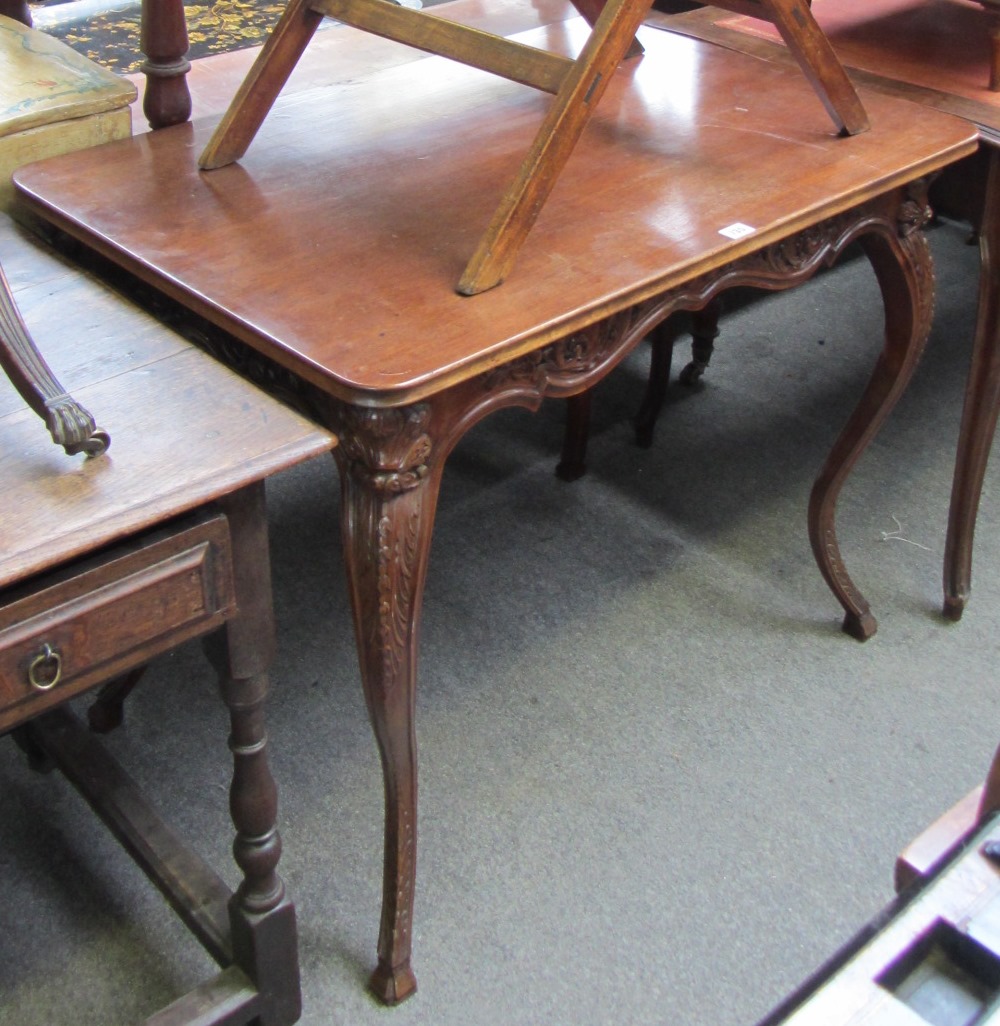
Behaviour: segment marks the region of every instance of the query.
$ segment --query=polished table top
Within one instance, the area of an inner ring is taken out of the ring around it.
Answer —
[[[208,173],[195,166],[213,124],[184,125],[20,169],[15,180],[30,206],[324,390],[363,405],[400,405],[429,395],[705,272],[958,158],[974,147],[975,133],[966,123],[877,95],[865,95],[874,130],[852,138],[836,138],[827,115],[801,74],[647,26],[642,33],[646,56],[624,63],[568,164],[506,283],[476,298],[456,295],[455,283],[549,102],[547,96],[439,58],[420,59],[361,78],[282,96],[241,163]],[[552,49],[572,49],[581,44],[586,27],[577,19],[520,34],[522,40]],[[338,29],[339,45],[349,51],[354,30]],[[753,231],[733,239],[721,233],[735,224]]]

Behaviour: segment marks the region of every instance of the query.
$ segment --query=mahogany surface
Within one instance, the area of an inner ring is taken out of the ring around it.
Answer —
[[[0,244],[15,299],[41,350],[62,380],[100,414],[114,436],[111,449],[90,459],[68,456],[51,445],[43,426],[9,381],[0,377],[0,473],[5,487],[0,510],[0,732],[15,730],[19,742],[39,764],[55,765],[72,781],[220,966],[220,973],[147,1020],[160,1026],[254,1023],[283,1026],[298,1019],[300,1008],[294,908],[276,871],[282,845],[276,827],[277,791],[270,772],[263,712],[274,640],[263,480],[271,473],[331,449],[334,437],[259,391],[2,218]],[[65,707],[67,702],[197,636],[215,642],[222,697],[229,711],[233,773],[229,797],[241,883],[235,893],[170,830],[126,773]]]
[[[575,0],[591,29],[574,60],[454,21],[437,13],[411,9],[377,0],[290,0],[227,112],[200,157],[198,165],[207,170],[223,166],[241,158],[324,16],[553,94],[554,99],[457,284],[460,293],[471,296],[499,285],[512,269],[517,254],[556,183],[590,117],[624,57],[642,54],[634,35],[648,14],[653,0]],[[841,132],[847,135],[867,130],[870,123],[859,98],[806,4],[796,0],[727,0],[726,7],[757,12],[773,21]]]
[[[281,97],[243,161],[204,175],[195,163],[213,126],[184,125],[20,170],[17,184],[28,208],[100,251],[247,344],[227,346],[227,355],[247,373],[294,390],[339,437],[343,541],[366,699],[383,761],[386,801],[383,913],[373,990],[385,1001],[400,1001],[416,988],[410,963],[416,843],[416,752],[414,717],[420,610],[437,495],[447,455],[469,426],[496,409],[580,393],[593,385],[675,309],[699,309],[730,285],[751,284],[780,290],[801,283],[858,238],[872,261],[886,305],[886,332],[869,385],[816,481],[808,520],[816,557],[856,636],[871,634],[875,621],[844,567],[833,530],[836,498],[844,479],[912,374],[928,330],[933,278],[923,234],[923,178],[976,148],[975,130],[945,115],[914,119],[891,98],[866,97],[872,132],[837,139],[822,106],[799,74],[673,35],[643,29],[644,56],[618,70],[504,285],[475,297],[458,296],[452,287],[492,208],[492,197],[522,157],[548,102],[534,92],[435,57],[411,61],[345,83]],[[526,32],[521,38],[547,49],[571,48],[587,31],[581,20]],[[355,30],[339,29],[335,44],[350,52]],[[738,222],[753,229],[735,240],[719,231]]]
[[[505,287],[470,300],[451,289],[464,255],[491,211],[489,184],[500,180],[545,106],[533,92],[433,57],[382,70],[368,79],[295,93],[263,127],[258,142],[240,163],[202,174],[193,156],[212,126],[182,125],[21,169],[15,179],[22,197],[38,212],[338,398],[395,405],[413,402],[783,238],[813,223],[916,179],[971,151],[975,133],[945,118],[909,123],[889,100],[872,103],[879,132],[837,140],[812,92],[796,76],[775,69],[757,86],[757,64],[667,34],[643,30],[647,56],[623,67],[605,110],[598,111]],[[583,39],[583,22],[574,20],[523,34],[555,49]],[[81,180],[83,172],[96,171],[106,183],[129,181],[128,196],[110,196]],[[718,232],[736,222],[754,226],[751,236],[731,241]],[[348,48],[351,30],[341,29],[338,40]]]

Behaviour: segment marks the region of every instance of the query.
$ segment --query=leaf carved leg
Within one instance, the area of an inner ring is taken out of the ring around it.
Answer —
[[[997,259],[1000,252],[1000,150],[991,146],[985,208],[979,237],[981,257],[977,321],[970,369],[964,403],[953,484],[944,562],[944,615],[955,622],[960,619],[970,592],[972,551],[975,522],[1000,405],[1000,268]]]
[[[904,391],[916,367],[928,337],[933,305],[934,276],[929,247],[921,229],[929,214],[925,201],[926,187],[921,185],[902,205],[898,214],[898,231],[890,234],[878,228],[861,236],[860,241],[875,272],[883,298],[885,310],[885,342],[862,398],[838,437],[811,491],[808,516],[811,545],[822,575],[846,611],[842,629],[859,640],[865,640],[875,633],[878,625],[868,603],[849,576],[841,556],[835,532],[835,505],[843,482]]]
[[[378,964],[368,984],[375,995],[386,1004],[397,1004],[416,990],[416,980],[410,964],[416,850],[417,764],[414,716],[420,610],[442,465],[431,463],[432,444],[427,431],[431,410],[424,404],[402,409],[345,408],[340,415],[341,445],[336,452],[341,475],[344,548],[364,692],[382,763],[385,793],[385,849],[383,873],[383,901],[378,948]]]

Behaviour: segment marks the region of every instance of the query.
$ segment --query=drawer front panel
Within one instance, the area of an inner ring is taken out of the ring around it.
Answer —
[[[184,640],[222,623],[234,611],[229,531],[224,517],[217,516],[167,535],[159,535],[136,550],[110,556],[78,573],[49,584],[42,582],[36,591],[0,609],[0,729],[6,728],[88,688],[136,666]]]

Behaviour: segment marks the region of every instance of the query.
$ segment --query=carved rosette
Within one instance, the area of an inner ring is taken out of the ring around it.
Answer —
[[[923,178],[910,183],[907,187],[905,198],[901,204],[897,217],[897,228],[900,238],[906,238],[924,228],[932,218],[933,214],[928,202],[929,179]]]
[[[432,448],[431,440],[426,430],[430,417],[430,407],[424,403],[409,407],[382,409],[373,409],[339,405],[334,414],[334,428],[340,432],[343,456],[348,462],[352,473],[374,490],[381,493],[400,493],[416,487],[425,475]]]

